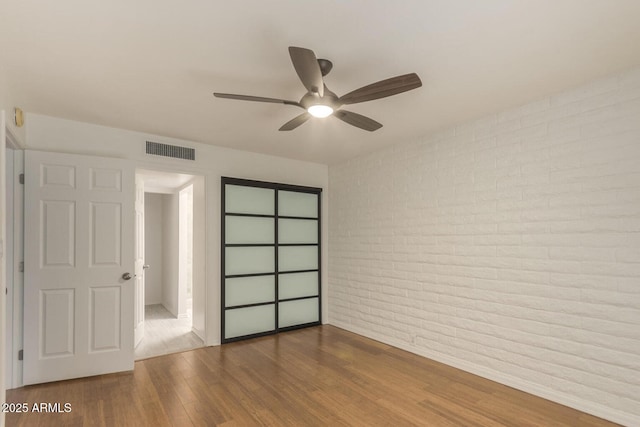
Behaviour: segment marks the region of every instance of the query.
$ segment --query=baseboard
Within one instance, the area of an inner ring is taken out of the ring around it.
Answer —
[[[627,426],[640,426],[640,418],[632,414],[612,409],[603,405],[577,398],[568,394],[559,392],[540,385],[536,384],[475,364],[449,356],[415,347],[411,345],[352,325],[334,321],[328,323],[334,326],[401,349],[482,377],[555,402],[604,419]]]
[[[204,335],[204,331],[202,331],[192,326],[192,327],[191,331],[203,341],[203,344],[205,341]]]
[[[161,305],[173,316],[177,319],[178,317],[177,311],[176,309],[175,311],[173,307],[169,307],[163,303]]]

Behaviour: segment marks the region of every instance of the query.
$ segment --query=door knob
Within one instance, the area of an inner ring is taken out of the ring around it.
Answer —
[[[144,266],[143,264],[143,269],[147,269],[151,266],[147,264],[146,264]]]
[[[127,272],[122,275],[122,279],[126,280],[130,280],[132,277],[130,273],[128,272]]]

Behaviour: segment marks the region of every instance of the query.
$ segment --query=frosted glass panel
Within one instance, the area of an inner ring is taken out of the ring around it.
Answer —
[[[262,243],[274,243],[274,218],[246,217],[226,216],[225,221],[225,237],[226,243],[234,244],[251,243],[249,244]]]
[[[279,275],[279,299],[285,299],[318,295],[319,288],[318,275],[317,271],[305,273],[283,274]]]
[[[318,298],[311,298],[302,300],[285,302],[279,304],[279,327],[281,328],[313,322],[319,321]]]
[[[278,260],[279,266],[279,271],[291,271],[317,269],[318,267],[317,263],[318,251],[317,246],[310,246],[306,247],[298,246],[293,246],[291,247],[279,247],[279,256]]]
[[[292,216],[318,218],[318,194],[284,191],[278,191],[278,214],[282,216]]]
[[[228,310],[225,313],[225,338],[231,338],[274,330],[275,328],[275,304]]]
[[[274,247],[232,247],[226,248],[225,257],[225,275],[231,275],[242,274],[265,273],[274,272],[275,259],[274,258]]]
[[[318,243],[318,224],[317,220],[279,219],[278,225],[279,243]]]
[[[227,213],[242,213],[259,214],[274,215],[274,189],[261,188],[233,185],[227,184],[225,187],[225,209]]]
[[[225,279],[225,307],[274,301],[275,297],[275,276],[256,276],[252,277],[230,278]]]

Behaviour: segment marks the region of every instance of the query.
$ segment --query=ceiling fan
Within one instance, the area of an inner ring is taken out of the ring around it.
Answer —
[[[289,47],[289,53],[294,67],[301,81],[308,91],[298,102],[280,99],[214,92],[214,96],[221,98],[249,101],[276,103],[300,107],[306,111],[283,125],[279,130],[284,131],[293,130],[304,123],[312,117],[324,118],[331,115],[353,126],[369,131],[374,131],[382,127],[380,123],[362,115],[349,111],[341,109],[342,106],[369,101],[405,92],[423,86],[420,78],[414,73],[407,74],[383,80],[360,88],[339,97],[327,88],[322,78],[331,71],[333,65],[331,61],[324,59],[317,59],[315,53],[311,50],[299,47]]]

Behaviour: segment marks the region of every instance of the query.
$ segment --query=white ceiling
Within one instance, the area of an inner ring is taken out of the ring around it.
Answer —
[[[0,28],[5,66],[13,97],[24,111],[293,158],[331,164],[496,111],[525,103],[605,75],[640,64],[640,0],[351,0],[305,1],[297,0],[185,1],[67,0],[63,2],[22,0],[4,3],[0,12]],[[292,132],[278,132],[278,128],[301,111],[293,106],[216,99],[211,94],[215,91],[298,100],[305,92],[289,60],[287,46],[307,47],[334,63],[333,71],[324,79],[328,87],[339,95],[378,80],[415,71],[423,80],[423,88],[385,99],[349,106],[350,110],[380,121],[385,126],[374,134],[352,127],[334,118],[311,120]]]

